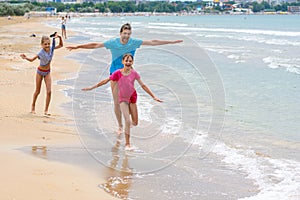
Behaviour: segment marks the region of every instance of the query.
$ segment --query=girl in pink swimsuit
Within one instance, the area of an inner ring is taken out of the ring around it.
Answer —
[[[138,115],[136,102],[137,100],[137,94],[134,85],[136,79],[143,89],[155,100],[159,102],[163,101],[156,97],[146,85],[142,82],[139,74],[132,68],[133,62],[133,56],[130,54],[125,54],[122,59],[122,62],[125,67],[116,71],[108,78],[101,81],[95,85],[91,87],[81,89],[85,91],[91,90],[106,84],[111,80],[117,82],[118,82],[119,91],[118,96],[119,94],[119,100],[121,111],[125,120],[125,150],[132,150],[130,143],[130,130],[131,120],[132,120],[132,125],[136,126],[138,123]],[[130,121],[130,114],[132,116]]]
[[[39,67],[37,68],[36,79],[36,88],[34,93],[33,98],[31,109],[31,113],[35,115],[35,107],[36,101],[41,89],[42,80],[44,79],[46,87],[47,94],[46,99],[46,103],[44,113],[45,116],[49,116],[48,109],[50,103],[51,97],[51,85],[50,64],[53,57],[54,51],[54,49],[57,49],[63,47],[63,42],[61,36],[57,35],[57,33],[56,33],[53,38],[52,45],[50,45],[50,38],[47,36],[42,36],[41,43],[42,48],[38,54],[31,58],[29,58],[24,54],[20,54],[21,58],[26,60],[32,62],[38,58],[40,61]],[[59,45],[55,46],[55,38],[59,38]]]

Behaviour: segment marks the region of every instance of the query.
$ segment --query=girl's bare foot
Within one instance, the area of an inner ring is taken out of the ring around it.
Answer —
[[[125,145],[125,151],[133,151],[135,149],[130,145]]]
[[[32,105],[31,110],[31,114],[36,114],[35,110],[35,106]]]
[[[44,112],[44,116],[48,117],[52,115],[46,111]]]
[[[130,127],[131,128],[138,125],[136,124],[138,123],[133,122],[131,122]]]

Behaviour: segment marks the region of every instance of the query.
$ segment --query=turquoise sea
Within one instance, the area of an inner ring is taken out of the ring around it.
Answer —
[[[135,59],[135,69],[140,72],[142,79],[164,103],[155,103],[137,84],[140,125],[132,129],[132,142],[137,150],[129,153],[124,151],[124,141],[118,142],[115,135],[116,123],[114,118],[112,101],[109,84],[91,92],[81,92],[81,88],[95,83],[108,75],[108,68],[111,54],[105,49],[87,50],[77,50],[67,57],[78,60],[83,66],[73,79],[58,81],[58,84],[73,86],[65,92],[72,97],[72,102],[64,107],[74,116],[79,137],[92,158],[99,164],[117,173],[108,173],[107,182],[98,184],[100,188],[122,199],[197,199],[212,200],[216,199],[265,200],[293,200],[300,199],[300,75],[300,15],[206,15],[204,16],[133,16],[72,18],[67,24],[67,29],[74,31],[77,35],[69,37],[68,41],[79,44],[93,42],[101,42],[118,36],[121,25],[128,22],[133,26],[133,36],[144,40],[155,39],[184,39],[182,44],[148,47],[144,46],[137,51]]]

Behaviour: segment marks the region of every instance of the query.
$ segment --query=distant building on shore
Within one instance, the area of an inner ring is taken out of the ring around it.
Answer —
[[[287,8],[288,12],[296,13],[300,13],[300,6],[288,6]]]

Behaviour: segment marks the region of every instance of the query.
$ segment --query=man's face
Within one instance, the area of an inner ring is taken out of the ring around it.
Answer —
[[[131,30],[124,29],[126,30],[123,30],[120,34],[121,43],[124,44],[126,44],[127,43],[129,39],[131,34]]]

